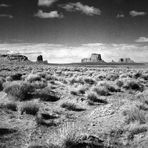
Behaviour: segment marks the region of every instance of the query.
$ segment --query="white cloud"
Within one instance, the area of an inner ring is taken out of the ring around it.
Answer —
[[[14,17],[12,15],[4,14],[0,14],[0,19],[2,17],[6,18],[4,17],[11,19]]]
[[[38,10],[38,12],[34,15],[37,17],[45,19],[50,18],[62,18],[65,17],[61,14],[57,12],[59,11],[57,11],[43,12],[43,10],[42,10]]]
[[[128,13],[133,17],[140,16],[145,16],[147,13],[143,11],[137,11],[133,10]]]
[[[63,6],[61,7],[64,9],[68,11],[79,11],[87,15],[93,16],[94,15],[101,15],[101,10],[92,6],[84,5],[82,3],[78,2],[76,3],[70,3]]]
[[[45,6],[49,7],[50,6],[55,2],[58,0],[38,0],[38,6]]]
[[[148,42],[148,38],[146,37],[140,37],[135,41],[140,43],[144,42],[142,43],[147,42]]]
[[[0,4],[0,7],[10,7],[10,5],[4,4]]]
[[[126,16],[123,14],[117,14],[117,16],[115,17],[120,18],[124,18]]]
[[[122,57],[124,58],[129,57],[134,60],[138,62],[143,61],[148,61],[147,56],[148,58],[148,46],[144,46],[135,44],[101,44],[99,43],[98,45],[93,43],[88,44],[83,44],[78,47],[75,47],[58,44],[46,44],[48,43],[40,44],[24,44],[18,43],[20,44],[0,44],[0,51],[4,52],[5,48],[6,49],[8,50],[6,52],[7,54],[9,49],[9,53],[19,53],[28,56],[29,60],[36,61],[37,56],[41,54],[42,55],[43,55],[44,60],[48,60],[49,63],[63,63],[80,62],[82,58],[89,57],[90,57],[91,53],[99,53],[102,55],[102,59],[108,62],[112,60],[117,61]]]

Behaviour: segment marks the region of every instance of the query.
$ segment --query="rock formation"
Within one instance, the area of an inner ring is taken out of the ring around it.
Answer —
[[[17,61],[15,62],[19,61],[17,62],[26,61],[30,61],[27,59],[29,58],[23,55],[15,54],[0,54],[0,60],[7,61]]]
[[[119,63],[134,63],[134,61],[129,58],[120,58],[119,61]]]
[[[43,62],[43,56],[41,55],[40,54],[37,58],[37,62]]]
[[[92,62],[96,63],[94,62],[103,63],[106,61],[102,60],[101,55],[102,54],[98,54],[94,53],[90,55],[92,56],[89,58],[85,58],[80,61],[83,63]]]

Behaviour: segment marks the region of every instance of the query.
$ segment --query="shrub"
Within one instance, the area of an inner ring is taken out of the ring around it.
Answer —
[[[33,92],[33,88],[30,84],[26,83],[21,83],[23,84],[13,84],[9,86],[8,86],[4,89],[5,93],[7,93],[8,96],[13,97],[17,100],[22,101],[29,99],[31,99],[29,98],[33,95],[31,93]]]
[[[122,87],[124,85],[123,81],[119,80],[118,81],[117,79],[116,84],[118,87]]]
[[[65,102],[61,104],[61,107],[71,111],[84,111],[85,109],[81,107],[76,104],[68,102]]]
[[[47,114],[43,114],[39,113],[36,117],[36,121],[37,125],[39,125],[40,127],[40,125],[49,127],[52,126],[57,126],[58,124],[59,123],[55,122],[54,118],[55,119],[59,117],[52,115],[54,116]]]
[[[64,140],[63,139],[62,147],[67,148],[84,148],[88,147],[89,148],[89,147],[94,148],[100,148],[98,147],[102,148],[105,147],[103,142],[105,142],[97,137],[85,134],[79,134],[75,132],[71,131],[71,132],[67,134]]]
[[[144,86],[136,81],[132,80],[128,80],[130,81],[127,81],[123,87],[126,89],[129,89],[139,91],[143,91],[144,90]]]
[[[84,82],[91,85],[96,84],[96,81],[94,79],[90,78],[84,78]]]
[[[3,84],[5,81],[5,79],[1,77],[0,78],[0,91],[4,90],[3,89]]]
[[[40,81],[41,80],[41,76],[37,74],[29,74],[26,79],[26,81],[32,82],[35,81]]]
[[[27,102],[23,104],[20,109],[20,113],[23,114],[24,113],[32,115],[36,115],[38,113],[39,109],[39,108],[38,104],[31,102]]]
[[[36,89],[42,89],[46,87],[48,86],[46,85],[48,85],[46,81],[42,80],[43,81],[33,81],[31,84],[32,87]]]
[[[22,76],[22,74],[21,73],[17,73],[13,75],[11,75],[12,81],[17,80],[21,80]]]
[[[134,122],[130,124],[129,125],[127,128],[128,133],[129,131],[128,138],[129,140],[133,139],[135,135],[137,135],[141,133],[147,132],[148,128],[148,126],[146,124],[142,124],[142,125],[138,122]]]
[[[95,101],[96,103],[100,103],[107,104],[107,101],[102,99],[99,99],[97,95],[98,94],[96,94],[92,92],[87,95],[88,103],[90,105],[94,105]]]
[[[135,106],[133,106],[129,109],[124,111],[123,113],[126,117],[126,121],[129,125],[129,123],[137,121],[142,124],[146,122],[146,120],[144,112],[145,111],[139,110],[139,108]]]
[[[109,90],[105,87],[107,86],[97,86],[93,88],[93,92],[94,90],[98,95],[103,96],[109,96],[110,95]]]
[[[60,99],[59,94],[53,91],[48,87],[45,88],[40,90],[36,90],[34,93],[34,97],[40,98],[40,100],[45,101],[52,101],[52,102],[56,101]]]
[[[17,104],[13,102],[10,102],[3,105],[4,108],[9,110],[16,111],[18,110]]]

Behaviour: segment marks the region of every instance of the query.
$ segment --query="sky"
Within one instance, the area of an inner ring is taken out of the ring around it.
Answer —
[[[101,54],[103,59],[108,62],[112,60],[117,61],[120,57],[127,58],[129,57],[138,62],[148,62],[148,1],[146,0],[0,0],[0,53],[18,53],[23,54],[29,57],[29,59],[35,61],[38,55],[43,55],[44,60],[48,60],[49,63],[63,63],[80,62],[82,58],[90,57],[90,53],[97,53]]]

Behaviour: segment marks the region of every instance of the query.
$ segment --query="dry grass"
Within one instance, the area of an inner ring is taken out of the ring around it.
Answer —
[[[20,113],[23,114],[25,113],[31,115],[37,115],[37,114],[39,111],[39,105],[36,103],[32,102],[28,101],[30,102],[26,102],[21,105],[20,109]]]
[[[61,104],[61,107],[66,109],[70,111],[84,111],[85,109],[74,103],[69,102],[65,102]]]
[[[4,90],[7,95],[16,99],[17,100],[22,101],[30,99],[32,96],[32,94],[31,94],[33,91],[33,87],[28,83],[24,83],[20,84],[12,84],[11,86],[11,83],[9,87],[8,85]]]

